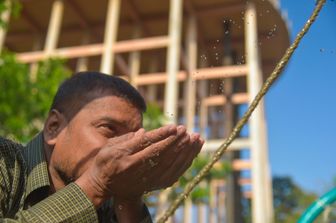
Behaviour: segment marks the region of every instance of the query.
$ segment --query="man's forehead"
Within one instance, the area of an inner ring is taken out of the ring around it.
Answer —
[[[122,98],[115,96],[105,96],[107,97],[98,98],[93,100],[84,107],[83,109],[86,116],[90,116],[92,119],[99,120],[121,124],[129,124],[129,122],[141,122],[141,118],[142,116],[140,111],[128,101]]]
[[[92,109],[94,110],[103,109],[116,110],[116,111],[128,109],[131,110],[138,110],[134,105],[127,100],[121,97],[116,96],[112,95],[108,95],[106,96],[98,97],[93,99],[89,101],[85,107],[86,108]]]

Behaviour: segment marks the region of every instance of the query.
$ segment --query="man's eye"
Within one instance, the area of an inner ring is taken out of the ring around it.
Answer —
[[[115,137],[113,136],[117,133],[116,132],[113,126],[109,125],[100,125],[99,128],[105,136],[110,138],[111,137]]]

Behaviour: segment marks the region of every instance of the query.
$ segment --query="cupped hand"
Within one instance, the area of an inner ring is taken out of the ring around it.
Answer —
[[[145,192],[168,187],[178,180],[178,179],[191,164],[193,160],[200,151],[204,142],[198,134],[188,134],[183,126],[170,125],[146,132],[143,129],[120,136],[109,139],[108,143],[98,152],[93,163],[88,169],[76,182],[84,191],[93,202],[95,206],[99,206],[103,202],[113,196],[119,199],[130,199],[141,196]]]

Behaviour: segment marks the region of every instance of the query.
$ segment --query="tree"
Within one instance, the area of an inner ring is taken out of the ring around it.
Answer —
[[[41,130],[43,126],[43,122],[49,110],[53,97],[56,92],[59,85],[66,77],[70,76],[70,71],[64,67],[64,61],[57,59],[52,59],[45,61],[39,63],[35,76],[37,78],[32,78],[28,65],[19,63],[16,59],[14,54],[7,52],[3,52],[0,57],[0,89],[2,89],[0,96],[0,135],[6,137],[25,143],[30,140],[33,136]]]
[[[165,119],[165,115],[164,117],[163,113],[158,105],[154,103],[149,103],[148,102],[146,111],[143,116],[143,127],[147,130],[152,130],[161,127],[163,124],[164,126]]]
[[[299,219],[301,215],[305,210],[313,201],[317,199],[317,195],[313,193],[306,192],[296,184],[293,181],[290,177],[273,177],[273,195],[275,214],[275,223],[284,223],[295,222]]]
[[[21,9],[21,5],[19,1],[20,0],[9,0],[6,2],[7,0],[0,0],[0,28],[7,28],[6,20],[5,22],[3,19],[3,13],[7,11],[8,10],[10,10],[13,17],[18,17],[20,13]],[[9,3],[11,4],[8,4]]]

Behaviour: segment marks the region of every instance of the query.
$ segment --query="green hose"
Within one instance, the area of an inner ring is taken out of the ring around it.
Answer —
[[[298,221],[298,223],[311,223],[322,213],[326,206],[330,205],[334,202],[336,201],[336,188],[332,189],[332,190],[325,194],[309,206]]]

